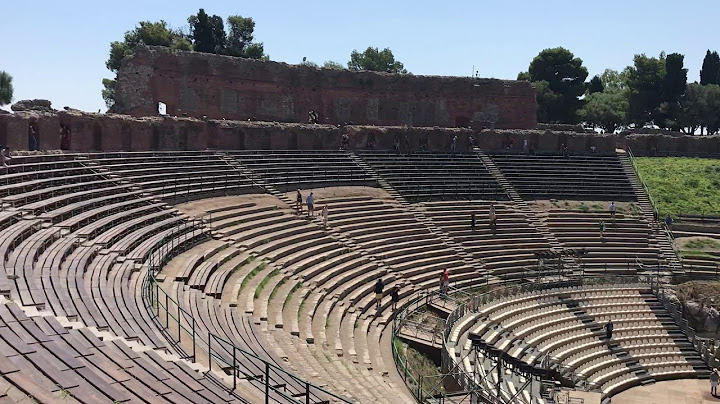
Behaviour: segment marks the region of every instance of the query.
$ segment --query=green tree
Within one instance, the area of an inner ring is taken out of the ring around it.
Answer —
[[[127,56],[131,55],[134,49],[138,44],[143,43],[149,46],[163,46],[181,49],[189,48],[190,42],[181,31],[170,28],[166,22],[162,20],[158,22],[142,21],[132,30],[125,33],[123,41],[117,41],[111,42],[109,59],[106,62],[106,66],[110,71],[115,72],[118,70],[123,59]]]
[[[717,51],[713,51],[707,50],[705,58],[704,58],[700,73],[700,84],[704,85],[711,84],[720,84],[720,56]]]
[[[654,122],[659,116],[660,107],[663,101],[663,86],[665,82],[666,69],[665,66],[665,56],[663,52],[658,58],[648,57],[645,54],[635,55],[634,60],[634,65],[628,70],[628,86],[630,90],[630,98],[629,121],[639,126],[643,126],[648,123]]]
[[[222,18],[216,15],[209,16],[201,7],[196,15],[192,15],[187,19],[190,26],[190,36],[193,40],[193,47],[195,51],[207,53],[222,53],[225,49],[227,39]]]
[[[587,94],[591,94],[601,92],[605,91],[604,90],[604,86],[601,78],[599,75],[595,75],[588,83],[587,90]]]
[[[579,118],[577,114],[578,109],[582,106],[583,102],[579,97],[585,93],[585,81],[588,75],[588,71],[582,64],[582,60],[574,56],[572,52],[562,47],[542,50],[530,64],[528,71],[519,74],[517,79],[528,79],[535,84],[538,96],[538,120],[547,123],[577,123]]]
[[[323,63],[322,67],[328,69],[344,70],[345,68],[342,64],[334,61],[327,61]]]
[[[227,17],[227,29],[228,29],[225,53],[232,56],[242,57],[256,59],[261,59],[265,56],[263,43],[253,43],[254,38],[253,34],[255,26],[254,20],[249,17],[244,17],[237,15]]]
[[[578,112],[579,116],[586,122],[596,127],[599,127],[610,133],[614,132],[617,128],[627,123],[627,116],[629,105],[626,91],[620,91],[609,89],[602,92],[597,92],[587,95],[585,99],[585,104]]]
[[[666,56],[665,61],[665,75],[662,90],[662,101],[655,122],[658,126],[670,128],[676,130],[680,130],[680,116],[682,112],[681,100],[687,89],[687,70],[684,66],[684,55],[676,53],[671,53]]]
[[[107,108],[111,108],[114,104],[115,100],[115,88],[116,80],[104,78],[102,80],[103,88],[102,92],[102,96]]]
[[[4,71],[0,71],[0,106],[8,104],[12,101],[14,89],[12,83],[12,76]]]
[[[347,67],[351,70],[365,70],[404,74],[408,72],[400,61],[396,61],[392,51],[388,48],[386,48],[381,51],[376,47],[368,47],[365,51],[361,53],[356,50],[352,51],[350,60]]]

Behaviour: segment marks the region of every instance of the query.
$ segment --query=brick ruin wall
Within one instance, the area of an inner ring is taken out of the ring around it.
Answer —
[[[537,127],[535,90],[529,82],[459,77],[422,76],[326,69],[174,50],[168,48],[139,46],[132,55],[124,60],[118,74],[113,112],[139,117],[157,115],[157,102],[163,102],[169,115],[216,119],[308,123],[308,111],[318,112],[320,123],[388,126],[459,127],[510,129],[533,129]]]
[[[498,150],[506,147],[511,137],[515,140],[515,148],[519,151],[526,138],[532,150],[539,152],[559,152],[563,144],[567,144],[571,153],[586,153],[593,145],[601,153],[613,153],[616,147],[623,147],[626,142],[637,155],[648,155],[658,152],[673,152],[677,154],[720,154],[720,135],[711,137],[639,135],[624,137],[612,134],[596,134],[542,130],[489,130],[477,131],[465,128],[419,127],[351,125],[347,126],[217,120],[205,120],[183,117],[148,117],[138,118],[116,114],[100,114],[65,111],[54,113],[34,111],[24,111],[11,114],[0,114],[0,144],[10,145],[13,150],[26,150],[29,146],[29,132],[31,124],[39,135],[39,144],[41,150],[58,150],[60,145],[59,130],[61,124],[71,127],[71,149],[75,151],[119,151],[241,149],[329,150],[338,149],[342,133],[349,133],[351,148],[364,148],[370,140],[378,150],[391,149],[395,138],[403,139],[407,136],[412,149],[417,151],[423,143],[431,150],[448,150],[453,137],[458,135],[458,150],[467,150],[469,135],[473,136],[477,145],[484,150]]]

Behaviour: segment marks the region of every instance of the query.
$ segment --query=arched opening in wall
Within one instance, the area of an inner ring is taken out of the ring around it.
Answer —
[[[244,131],[238,129],[237,132],[236,143],[235,148],[238,150],[245,150],[245,135]]]
[[[132,151],[132,132],[129,124],[123,124],[121,128],[121,144],[122,150],[127,151]]]
[[[95,122],[93,126],[93,136],[92,149],[96,151],[102,151],[102,129],[99,123]]]
[[[0,122],[0,144],[5,145],[7,145],[7,121],[4,121]]]
[[[28,150],[34,151],[39,150],[40,140],[40,129],[37,121],[33,120],[28,124]]]
[[[287,145],[288,150],[297,150],[298,148],[298,137],[297,133],[291,132],[293,133],[290,133]]]
[[[465,116],[457,116],[455,119],[455,125],[456,127],[465,128],[469,126],[470,126],[470,118]]]
[[[188,140],[189,136],[188,134],[189,130],[187,127],[183,127],[181,131],[180,135],[178,138],[178,144],[177,146],[179,150],[184,150],[182,151],[188,150]]]
[[[157,109],[158,115],[166,115],[167,113],[167,108],[166,104],[160,101],[160,102],[157,103]]]
[[[160,130],[157,126],[153,126],[152,128],[152,132],[150,148],[151,150],[155,151],[159,150],[160,146]]]

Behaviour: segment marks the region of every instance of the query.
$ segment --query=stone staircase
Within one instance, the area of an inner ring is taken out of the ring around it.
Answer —
[[[537,230],[548,242],[553,250],[559,250],[563,248],[563,244],[558,239],[550,230],[543,218],[539,217],[522,198],[517,191],[500,170],[491,158],[483,151],[475,149],[475,153],[482,161],[486,168],[505,191],[511,200],[525,216],[529,224]],[[562,257],[564,267],[572,272],[576,272],[580,270],[575,262],[570,257]]]
[[[682,263],[673,247],[671,237],[662,223],[657,220],[654,207],[641,182],[629,157],[625,150],[616,150],[617,154],[624,171],[634,190],[639,205],[652,230],[653,239],[649,240],[657,245],[661,261],[665,262],[669,272],[673,274],[683,273]]]
[[[357,164],[374,180],[399,203],[401,207],[411,212],[416,220],[424,225],[443,242],[446,247],[454,251],[462,260],[467,265],[477,268],[483,268],[483,264],[461,245],[453,240],[453,238],[437,226],[430,218],[426,216],[423,210],[419,208],[417,204],[410,203],[381,176],[369,165],[361,158],[353,152],[347,152],[351,159]]]
[[[291,206],[293,206],[293,200],[285,194],[279,191],[264,179],[256,175],[248,168],[241,163],[236,159],[230,156],[225,152],[216,152],[215,154],[222,160],[230,166],[244,175],[251,180],[253,184],[263,189],[268,193],[276,197]]]

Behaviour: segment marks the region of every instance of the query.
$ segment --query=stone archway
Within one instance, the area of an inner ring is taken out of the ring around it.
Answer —
[[[102,128],[99,123],[95,122],[93,126],[93,127],[92,150],[97,151],[101,151],[103,150],[102,145],[103,145],[103,141]]]
[[[132,151],[132,131],[129,124],[123,124],[121,128],[121,146],[123,151]]]

